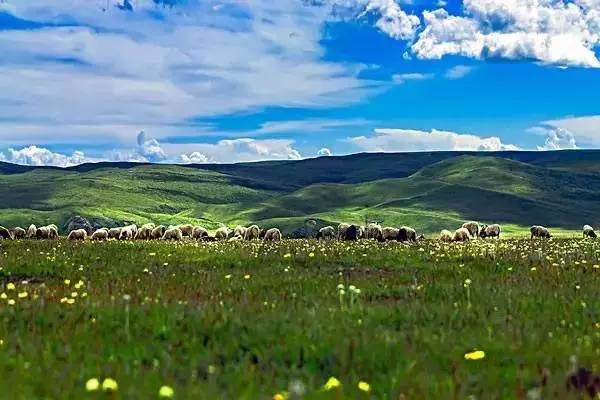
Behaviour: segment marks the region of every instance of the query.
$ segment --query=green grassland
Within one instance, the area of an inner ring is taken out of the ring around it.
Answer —
[[[104,225],[153,222],[165,224],[194,223],[215,229],[222,224],[229,225],[255,223],[266,226],[278,226],[288,234],[302,226],[307,218],[315,218],[321,225],[376,220],[390,226],[409,225],[426,234],[434,234],[442,229],[454,229],[467,219],[506,225],[510,234],[523,235],[531,224],[545,225],[557,232],[573,235],[585,224],[600,225],[600,151],[564,151],[559,152],[448,153],[364,154],[341,157],[327,157],[298,161],[279,161],[247,164],[178,166],[117,163],[88,164],[67,169],[24,167],[0,163],[0,224],[4,226],[57,223],[62,229],[71,216],[80,215]]]
[[[600,242],[580,239],[477,241],[463,245],[427,241],[409,246],[398,243],[286,241],[276,244],[259,242],[181,243],[143,242],[70,243],[66,241],[0,241],[0,399],[154,399],[163,384],[172,387],[178,399],[271,399],[277,392],[289,398],[322,399],[510,399],[515,398],[576,399],[585,398],[566,390],[566,378],[576,365],[600,372]],[[113,378],[118,384],[117,392],[86,392],[85,383],[91,379]],[[339,380],[342,386],[326,392],[322,387],[331,376]],[[482,360],[466,360],[465,354],[477,350],[486,352]],[[358,390],[360,380],[370,384],[370,393]],[[349,290],[353,284],[361,293]]]

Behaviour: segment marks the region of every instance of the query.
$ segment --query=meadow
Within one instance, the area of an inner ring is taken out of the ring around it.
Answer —
[[[252,242],[179,243],[141,242],[70,243],[65,241],[2,241],[0,245],[0,399],[143,399],[162,398],[227,399],[369,399],[572,399],[586,398],[566,389],[566,378],[577,366],[600,372],[600,242],[580,239],[525,240],[505,239],[456,244],[425,241],[417,244],[289,240],[278,243]]]

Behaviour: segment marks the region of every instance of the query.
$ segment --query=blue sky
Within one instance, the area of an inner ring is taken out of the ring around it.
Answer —
[[[89,161],[118,160],[189,163],[291,159],[372,151],[475,150],[546,150],[600,147],[600,3],[596,0],[468,0],[460,1],[418,0],[283,0],[275,2],[260,0],[0,0],[0,160],[24,164],[65,166]]]

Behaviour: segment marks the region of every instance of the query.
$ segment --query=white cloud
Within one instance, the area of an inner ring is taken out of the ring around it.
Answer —
[[[455,79],[460,79],[466,76],[471,73],[474,69],[474,67],[470,66],[462,65],[458,65],[451,68],[446,72],[445,77],[448,79],[457,80]]]
[[[574,135],[569,131],[559,128],[547,126],[539,126],[531,129],[528,131],[538,134],[545,135],[546,137],[545,142],[543,146],[538,146],[537,149],[541,151],[546,150],[555,150],[578,149]]]
[[[404,73],[402,74],[396,74],[392,76],[392,79],[395,83],[402,84],[408,81],[420,81],[433,79],[436,75],[429,73]]]
[[[403,11],[398,3],[394,0],[369,0],[366,5],[364,11],[359,17],[375,11],[380,16],[376,23],[376,25],[379,29],[395,39],[409,40],[413,39],[420,24],[420,19],[414,15],[410,15]]]
[[[586,147],[600,147],[600,115],[594,115],[590,116],[574,117],[545,121],[541,124],[543,125],[556,128],[571,132],[579,145]]]
[[[595,0],[464,0],[463,5],[463,16],[450,15],[445,9],[423,12],[425,27],[412,47],[412,51],[420,58],[429,59],[438,59],[446,55],[457,55],[481,59],[503,58],[513,60],[530,59],[549,64],[569,66],[600,67],[600,63],[594,50],[600,43],[600,3]]]
[[[34,146],[30,146],[17,150],[9,148],[6,153],[0,153],[0,161],[23,165],[38,166],[52,166],[65,167],[77,165],[91,160],[86,159],[84,152],[76,151],[70,156],[53,152],[45,148]]]
[[[322,148],[317,152],[317,156],[321,157],[325,156],[326,157],[334,156],[333,155],[332,151],[328,148]]]
[[[303,120],[271,121],[262,124],[259,129],[258,129],[249,133],[256,134],[290,133],[317,132],[341,128],[360,126],[370,124],[371,121],[363,119],[307,119]]]
[[[205,155],[198,152],[193,152],[188,155],[183,153],[180,157],[181,162],[185,164],[199,164],[208,163],[209,161],[208,157]]]
[[[463,134],[446,131],[433,130],[429,132],[416,130],[402,129],[375,129],[374,134],[367,136],[352,137],[347,140],[363,151],[376,152],[406,152],[429,151],[496,151],[519,150],[519,147],[509,144],[504,144],[499,137],[490,137],[484,138],[479,136],[468,134]]]
[[[148,138],[144,131],[141,131],[137,137],[137,151],[141,157],[151,162],[159,162],[163,161],[167,158],[161,146],[157,140],[153,138]]]

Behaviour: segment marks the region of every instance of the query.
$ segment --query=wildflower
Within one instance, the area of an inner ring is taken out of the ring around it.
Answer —
[[[312,256],[313,258],[315,254],[313,253],[315,252],[310,252],[308,256],[312,258]]]
[[[371,387],[369,383],[362,381],[361,380],[358,384],[359,391],[360,390],[364,392],[369,392],[371,391]]]
[[[71,305],[75,303],[75,299],[71,298],[69,299],[68,300],[67,298],[66,303]]]
[[[60,299],[60,303],[64,303],[67,302],[68,299],[65,297],[64,297]]]
[[[344,290],[345,286],[342,284],[338,284],[337,289],[338,290]]]
[[[79,280],[75,285],[75,289],[80,289],[84,284],[85,283],[81,280]]]
[[[291,257],[291,254],[289,253],[287,253],[282,257],[287,258]]]
[[[72,298],[74,298],[78,296],[78,292],[72,292],[71,295]]]
[[[156,256],[156,253],[152,252],[153,253],[149,253],[149,256]]]
[[[247,274],[244,276],[244,280],[245,279],[247,280],[251,278],[251,275]]]
[[[13,299],[9,299],[8,302],[9,305],[15,305],[15,300]]]
[[[465,279],[463,286],[466,288],[470,286],[472,284],[472,280],[467,278],[468,279]]]
[[[272,400],[287,400],[288,398],[288,394],[285,392],[281,392],[283,393],[276,393],[272,398]]]
[[[64,282],[65,285],[69,286],[71,282],[69,279],[65,279]]]
[[[467,360],[480,360],[484,358],[485,356],[485,352],[483,351],[477,350],[479,351],[475,351],[468,353],[465,354],[464,357]]]
[[[336,378],[334,377],[330,377],[323,387],[326,391],[332,390],[337,388],[341,386],[341,382]]]
[[[159,397],[162,398],[172,398],[174,395],[174,391],[171,387],[164,385],[159,389]]]
[[[98,390],[100,385],[99,380],[95,378],[88,379],[85,385],[86,391],[91,392],[96,391]]]
[[[6,289],[9,290],[15,290],[16,288],[15,284],[11,282],[10,282],[6,285]]]
[[[102,390],[105,391],[117,391],[118,389],[118,384],[114,379],[110,378],[105,378],[103,382],[102,383]]]
[[[27,298],[28,297],[28,293],[26,292],[20,292],[22,293],[18,293],[18,298],[23,299],[23,298]]]
[[[231,279],[232,278],[232,274],[229,274],[225,276],[225,279]]]
[[[3,292],[0,296],[0,299],[6,299],[8,298],[7,294]]]

